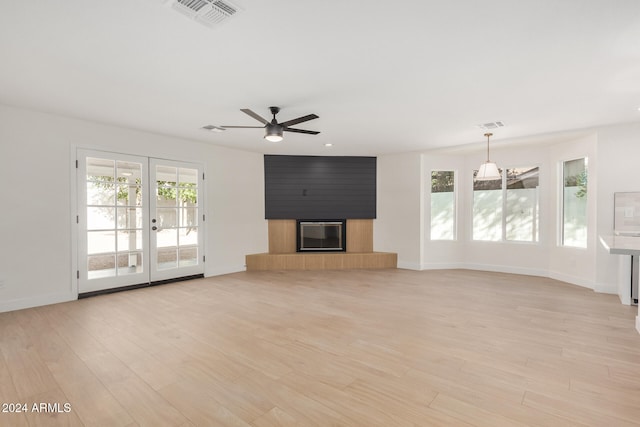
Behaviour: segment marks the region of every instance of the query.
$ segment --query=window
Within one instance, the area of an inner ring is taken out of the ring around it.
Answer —
[[[492,241],[510,241],[537,242],[539,238],[539,205],[538,201],[539,173],[539,167],[520,167],[501,170],[502,179],[487,181],[474,181],[473,188],[473,240]],[[478,172],[474,171],[474,178]]]
[[[496,241],[502,240],[502,210],[503,204],[502,179],[498,180],[478,181],[474,179],[473,186],[473,227],[472,234],[473,240]],[[478,171],[475,170],[473,176],[476,177]],[[504,171],[500,170],[501,174]]]
[[[522,241],[537,242],[539,238],[538,216],[539,217],[538,207],[539,167],[529,167],[527,168],[517,168],[507,169],[506,181],[506,201],[505,214],[506,240],[511,241]]]
[[[456,215],[455,196],[455,171],[432,171],[431,174],[431,240],[455,240],[456,236],[456,223],[455,219]]]
[[[588,158],[577,159],[563,162],[562,177],[562,217],[561,244],[564,246],[587,248],[587,184]]]

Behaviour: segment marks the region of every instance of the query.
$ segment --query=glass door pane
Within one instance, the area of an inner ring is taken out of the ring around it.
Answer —
[[[202,226],[201,222],[202,214],[200,204],[202,189],[202,170],[198,165],[180,162],[151,159],[151,181],[154,186],[155,197],[151,199],[151,280],[155,281],[204,273],[202,256],[203,239],[201,231]]]
[[[148,204],[145,200],[145,187],[147,180],[147,158],[95,151],[78,150],[78,175],[79,205],[78,214],[79,236],[79,293],[88,292],[148,282],[149,278],[149,270],[144,264],[148,256],[148,233],[145,229],[145,217],[148,217]]]

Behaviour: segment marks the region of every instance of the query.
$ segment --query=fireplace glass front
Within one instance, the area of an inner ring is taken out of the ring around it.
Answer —
[[[345,220],[318,221],[313,221],[299,220],[297,230],[298,243],[297,248],[298,252],[307,251],[346,251],[345,240],[346,224]]]

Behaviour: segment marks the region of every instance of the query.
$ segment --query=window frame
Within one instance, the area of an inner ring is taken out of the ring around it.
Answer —
[[[558,162],[558,221],[557,244],[558,247],[582,250],[588,249],[589,239],[589,194],[590,190],[589,181],[589,155],[582,155],[575,157],[567,158],[563,159]],[[584,169],[586,173],[586,178],[585,225],[585,235],[584,246],[568,245],[565,242],[565,166],[566,163],[583,159],[584,161]]]
[[[522,244],[529,245],[539,245],[541,240],[540,231],[540,198],[538,193],[536,215],[536,225],[537,233],[535,233],[536,240],[512,240],[507,238],[507,214],[508,201],[507,195],[508,191],[507,180],[507,171],[511,169],[538,168],[538,192],[540,188],[540,175],[543,168],[538,162],[524,166],[516,166],[500,167],[501,175],[501,235],[500,239],[494,240],[483,240],[474,238],[474,198],[475,194],[474,185],[474,176],[477,169],[473,169],[471,173],[471,196],[470,209],[471,213],[470,218],[470,240],[473,242],[496,243]]]
[[[429,232],[428,236],[430,241],[438,241],[443,242],[458,241],[458,223],[459,189],[458,185],[459,177],[459,173],[457,169],[453,168],[448,169],[440,168],[438,169],[431,169],[428,176],[429,180]],[[433,209],[432,205],[433,201],[433,194],[431,180],[434,172],[453,172],[453,231],[453,237],[449,239],[439,238],[432,238],[433,213]]]

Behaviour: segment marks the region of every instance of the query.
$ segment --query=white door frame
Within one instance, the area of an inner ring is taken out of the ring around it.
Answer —
[[[71,145],[71,160],[75,168],[75,174],[71,174],[71,205],[73,214],[71,220],[72,228],[72,242],[71,246],[72,258],[72,292],[77,294],[96,293],[133,285],[147,286],[157,281],[163,281],[204,274],[205,244],[205,231],[204,214],[205,208],[204,165],[200,163],[187,161],[166,160],[145,156],[133,155],[106,150],[102,148],[93,149],[80,147]],[[143,260],[144,272],[140,275],[126,275],[111,281],[98,279],[87,280],[86,253],[86,189],[85,185],[86,177],[86,164],[82,165],[87,156],[91,157],[106,158],[128,161],[143,161],[144,167],[143,178],[146,189],[147,196],[142,208],[143,247],[146,252],[146,260]],[[151,266],[151,240],[150,233],[151,205],[150,201],[155,198],[155,187],[149,180],[151,173],[149,165],[153,162],[181,167],[197,168],[199,177],[198,184],[198,264],[189,268],[179,268],[172,273],[165,271],[160,274],[153,274]],[[79,267],[85,262],[84,268]],[[135,284],[131,279],[135,277]]]

